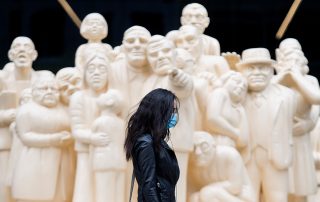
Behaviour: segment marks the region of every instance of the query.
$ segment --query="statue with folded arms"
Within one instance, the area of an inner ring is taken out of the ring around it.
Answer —
[[[65,154],[63,149],[72,143],[72,137],[70,131],[70,127],[68,124],[68,115],[59,102],[59,93],[57,84],[54,78],[45,77],[34,82],[32,86],[32,101],[21,106],[17,112],[16,123],[16,127],[17,133],[23,145],[20,155],[17,159],[16,166],[13,171],[12,182],[12,194],[14,199],[18,202],[42,201],[55,202],[67,202],[68,200],[65,191],[66,186],[65,179],[66,166],[62,160]],[[45,114],[45,118],[42,116]]]

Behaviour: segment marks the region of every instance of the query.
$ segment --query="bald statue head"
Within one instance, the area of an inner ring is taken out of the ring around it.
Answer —
[[[208,13],[205,7],[200,4],[196,3],[192,3],[185,6],[182,11],[182,15],[180,19],[181,23],[181,25],[192,25],[196,27],[199,31],[200,33],[204,33],[205,30],[208,26],[210,22],[210,18],[208,17]]]
[[[32,68],[33,61],[37,58],[38,54],[35,48],[34,44],[30,38],[22,36],[19,36],[14,39],[11,45],[11,47],[8,53],[9,60],[13,62],[16,68],[22,68],[20,69],[27,68]]]
[[[153,71],[154,72],[159,75],[163,75],[167,74],[169,70],[173,68],[174,64],[174,56],[175,58],[174,51],[174,47],[175,49],[173,42],[166,38],[166,37],[159,35],[155,35],[151,37],[147,46],[147,57],[151,67]]]
[[[193,158],[194,159],[197,166],[201,167],[205,167],[210,165],[211,164],[215,154],[215,150],[216,144],[214,139],[213,136],[206,132],[202,131],[199,131],[194,133],[193,140],[194,147]]]
[[[151,36],[150,32],[145,28],[140,26],[134,26],[132,27],[131,27],[125,31],[122,43],[123,45],[123,50],[125,54],[128,63],[133,67],[139,69],[147,65],[148,64],[146,54],[146,48],[149,40]]]

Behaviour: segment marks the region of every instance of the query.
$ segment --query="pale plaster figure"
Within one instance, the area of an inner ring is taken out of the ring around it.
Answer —
[[[287,202],[289,188],[288,185],[288,170],[292,162],[292,138],[293,118],[296,104],[294,95],[292,90],[281,85],[272,83],[274,60],[271,59],[269,51],[264,48],[252,48],[242,51],[242,60],[236,65],[239,70],[247,80],[248,84],[248,93],[244,104],[249,124],[249,143],[247,147],[248,151],[244,157],[245,161],[253,187],[256,201],[260,200],[260,193],[262,193],[264,202]]]
[[[74,93],[82,89],[82,75],[80,70],[76,68],[72,67],[66,67],[61,69],[57,72],[56,77],[57,82],[60,96],[60,101],[68,115],[68,119],[70,119],[69,110],[69,105],[71,97]],[[66,179],[67,191],[69,197],[67,201],[72,201],[73,194],[74,190],[75,177],[76,171],[76,153],[74,149],[74,138],[73,141],[68,147],[64,148],[64,152],[69,155],[64,155],[64,161],[68,162],[68,171],[69,169],[68,178]],[[71,120],[69,120],[69,127],[71,130]]]
[[[68,166],[64,165],[63,157],[65,154],[62,149],[69,146],[72,142],[72,137],[69,131],[69,126],[68,115],[59,102],[59,93],[56,81],[52,78],[46,78],[36,80],[32,86],[32,101],[21,106],[18,111],[16,121],[16,129],[23,144],[22,150],[18,158],[13,172],[12,181],[12,194],[14,199],[18,202],[42,201],[59,202],[68,201],[65,181],[68,176]],[[46,118],[42,117],[45,113]]]
[[[179,117],[179,123],[171,131],[172,149],[174,149],[180,168],[180,175],[177,187],[177,201],[182,202],[186,202],[187,174],[187,170],[189,155],[189,153],[192,149],[192,136],[194,128],[194,121],[195,113],[192,95],[193,95],[193,81],[191,76],[179,69],[175,68],[175,51],[173,42],[163,36],[157,35],[153,35],[149,41],[147,48],[147,54],[148,60],[153,71],[153,73],[144,84],[144,92],[146,93],[156,88],[165,88],[170,90],[176,94],[180,100]]]
[[[185,49],[193,56],[196,62],[196,68],[195,73],[198,74],[204,73],[205,74],[213,74],[213,76],[218,77],[230,69],[228,64],[224,57],[217,55],[204,55],[202,52],[205,42],[202,40],[200,32],[192,25],[184,25],[179,28],[179,32],[176,37],[174,42],[175,42],[176,47]]]
[[[11,201],[12,199],[11,187],[13,171],[16,166],[17,159],[18,159],[23,147],[23,145],[17,132],[16,127],[16,123],[12,122],[10,125],[9,129],[12,136],[12,142],[10,154],[9,159],[7,174],[6,179],[6,186],[8,187],[7,192],[7,200]],[[32,90],[31,88],[27,88],[22,91],[20,95],[19,106],[23,105],[30,102],[32,99]]]
[[[200,4],[196,3],[192,3],[185,6],[182,11],[182,15],[180,19],[181,25],[192,25],[196,27],[201,34],[201,38],[204,44],[203,51],[202,49],[202,54],[209,55],[220,55],[220,45],[217,39],[214,38],[210,36],[204,34],[205,29],[207,28],[210,22],[210,18],[208,17],[208,13],[205,7]]]
[[[125,202],[125,177],[127,165],[123,148],[123,144],[125,135],[125,124],[124,120],[120,118],[121,111],[123,108],[123,98],[119,91],[110,89],[105,93],[100,95],[97,101],[98,106],[102,114],[92,123],[92,131],[95,133],[105,133],[109,135],[110,141],[108,145],[104,146],[100,146],[90,145],[90,154],[92,162],[92,168],[94,173],[95,189],[95,202]]]
[[[317,187],[315,165],[312,153],[312,147],[309,133],[314,127],[317,120],[312,120],[312,110],[316,110],[319,111],[318,106],[314,106],[320,104],[320,90],[318,80],[314,77],[310,75],[307,75],[309,69],[307,65],[308,62],[303,53],[300,44],[296,39],[289,38],[282,41],[279,46],[278,53],[282,55],[282,57],[278,58],[279,65],[277,71],[278,74],[276,80],[280,83],[294,90],[297,101],[297,110],[295,113],[293,129],[293,164],[290,170],[290,182],[291,188],[290,192],[294,195],[295,201],[307,201],[307,196],[310,195],[315,194]]]
[[[75,139],[75,149],[77,153],[77,163],[75,185],[73,200],[73,202],[95,202],[95,190],[92,166],[89,153],[89,146],[105,146],[109,144],[110,140],[109,134],[102,132],[92,132],[92,125],[94,121],[100,114],[96,101],[100,94],[106,92],[108,88],[108,74],[110,66],[108,58],[103,54],[93,52],[90,54],[86,55],[86,57],[83,74],[84,79],[83,84],[84,89],[76,92],[72,95],[70,102],[70,110],[72,134]]]
[[[220,77],[221,87],[217,87],[209,94],[207,103],[206,120],[206,128],[210,134],[214,135],[218,145],[224,145],[231,146],[240,150],[242,148],[248,145],[249,128],[246,114],[243,105],[242,105],[246,95],[247,91],[247,81],[239,72],[229,71]]]
[[[310,133],[313,151],[313,155],[315,162],[317,178],[317,192],[315,195],[309,196],[308,202],[315,202],[319,201],[320,197],[320,119],[318,119],[317,123],[313,130]]]
[[[190,196],[188,201],[191,202],[257,202],[254,198],[253,190],[245,167],[240,154],[235,148],[227,146],[219,145],[216,142],[213,136],[206,132],[195,132],[193,139],[194,145],[194,151],[191,156],[192,168],[190,171],[190,179],[193,183],[195,191]]]
[[[129,113],[138,103],[142,98],[144,94],[142,90],[144,86],[145,81],[149,78],[152,73],[152,71],[148,62],[146,52],[146,48],[149,40],[151,36],[150,32],[146,28],[139,26],[132,26],[126,30],[124,34],[122,43],[121,48],[122,53],[118,55],[118,59],[113,63],[111,67],[110,78],[110,87],[121,91],[124,96],[125,104],[123,112],[123,117],[127,118]],[[127,199],[129,198],[130,186],[131,179],[132,175],[132,163],[128,163],[126,178],[126,185],[127,185],[125,193]],[[132,198],[137,198],[137,186],[134,186],[134,189]]]
[[[108,33],[108,25],[105,19],[101,14],[97,13],[91,13],[87,15],[86,16],[83,20],[80,27],[80,33],[82,37],[88,40],[88,42],[79,46],[76,52],[75,59],[75,66],[81,70],[82,71],[83,71],[85,60],[86,55],[91,53],[90,52],[98,51],[96,50],[98,49],[110,59],[114,58],[113,57],[113,52],[112,47],[108,44],[102,42],[103,39],[107,37]]]
[[[2,137],[0,141],[0,185],[0,201],[6,202],[7,200],[4,195],[5,195],[5,183],[7,176],[8,163],[12,141],[12,135],[10,134],[9,125],[15,120],[16,108],[18,104],[20,97],[20,93],[23,89],[31,87],[31,82],[37,79],[37,78],[49,76],[53,77],[54,75],[49,71],[44,70],[42,71],[34,71],[32,67],[33,61],[37,58],[38,54],[35,48],[34,44],[30,38],[22,36],[19,36],[14,39],[8,52],[8,57],[11,62],[7,63],[1,72],[2,76],[3,88],[4,88],[1,94],[0,124],[0,129]],[[10,190],[10,185],[6,185]]]
[[[127,110],[128,112],[130,108],[138,103],[144,95],[141,91],[136,89],[142,89],[145,81],[148,79],[152,72],[149,64],[147,60],[146,51],[147,44],[151,36],[149,31],[145,28],[140,26],[133,26],[125,31],[121,47],[124,57],[116,61],[112,64],[111,79],[110,84],[112,88],[118,89],[126,95],[125,100],[127,100]],[[131,179],[131,172],[130,177]]]

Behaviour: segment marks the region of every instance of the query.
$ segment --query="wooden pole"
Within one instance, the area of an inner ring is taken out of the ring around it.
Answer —
[[[66,0],[58,0],[58,1],[70,17],[72,20],[76,25],[80,30],[81,21],[74,11],[71,7]]]
[[[281,39],[283,36],[286,30],[294,15],[297,9],[302,1],[303,0],[295,0],[289,10],[278,31],[276,34],[276,38],[279,39]]]

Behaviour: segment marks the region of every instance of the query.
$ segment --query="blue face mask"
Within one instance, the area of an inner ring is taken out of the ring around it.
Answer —
[[[167,124],[167,128],[172,128],[176,126],[177,122],[177,113],[176,113],[172,114],[172,115]]]

